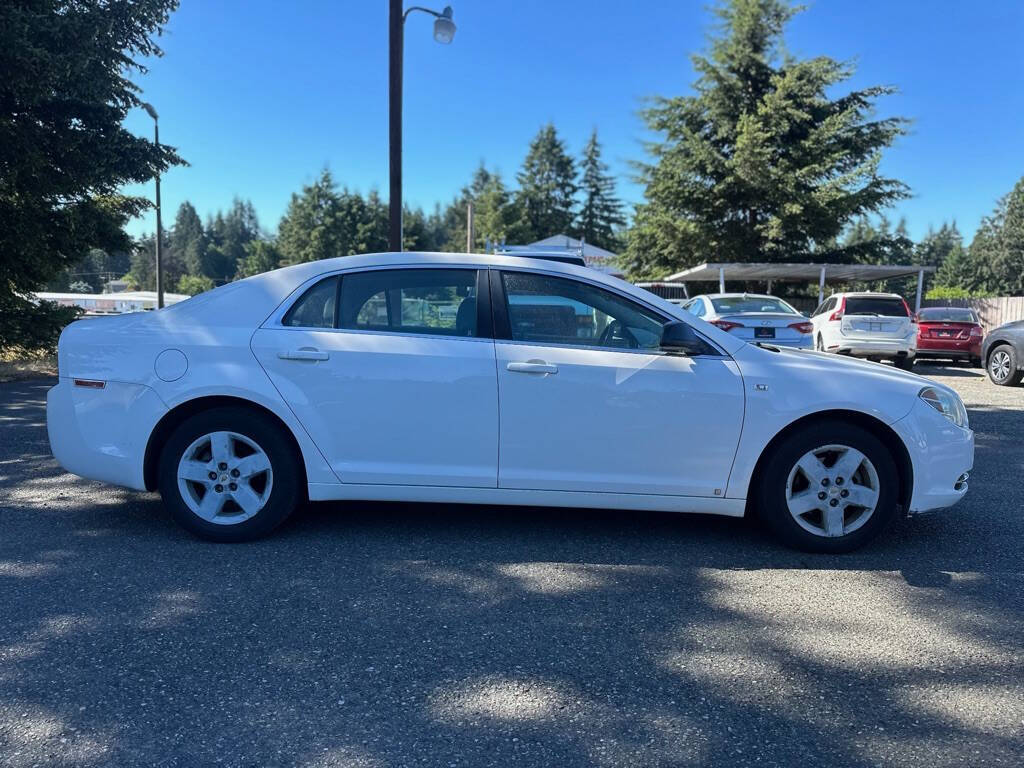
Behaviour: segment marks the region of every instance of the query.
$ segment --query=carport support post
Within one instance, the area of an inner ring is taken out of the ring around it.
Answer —
[[[918,276],[915,307],[915,314],[920,312],[921,307],[924,273],[924,269],[918,271]]]
[[[826,270],[825,266],[822,266],[820,271],[819,286],[819,306],[823,303],[824,299],[824,291]]]
[[[725,293],[725,286],[724,267],[719,267],[719,293]]]

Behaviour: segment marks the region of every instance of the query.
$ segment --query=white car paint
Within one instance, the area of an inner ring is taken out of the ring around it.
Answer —
[[[914,471],[910,510],[921,511],[951,506],[967,491],[952,486],[973,464],[973,432],[953,424],[918,396],[926,385],[956,396],[945,386],[890,368],[814,352],[778,351],[751,345],[624,281],[573,265],[503,256],[405,253],[345,257],[289,267],[230,284],[156,313],[76,321],[62,333],[59,348],[59,383],[48,394],[48,430],[53,453],[68,472],[137,489],[154,488],[145,460],[161,447],[152,439],[159,420],[206,397],[232,397],[252,402],[278,417],[299,445],[310,499],[370,499],[600,507],[743,515],[756,463],[773,437],[801,418],[834,411],[853,412],[888,426],[909,455]],[[282,327],[281,316],[310,285],[327,275],[403,266],[510,270],[557,276],[601,287],[672,320],[686,322],[711,344],[716,354],[681,357],[654,351],[397,333]],[[280,355],[311,347],[320,357],[298,361]]]
[[[680,303],[682,308],[705,321],[713,324],[747,342],[763,342],[779,346],[809,349],[813,347],[812,327],[808,319],[782,299],[771,295],[747,293],[718,293],[700,295]],[[763,300],[763,308],[778,305],[780,309],[726,309],[720,305],[734,302],[746,304]],[[759,333],[769,328],[770,337],[758,337]]]
[[[917,327],[904,299],[897,294],[862,292],[835,293],[826,299],[812,314],[811,319],[814,329],[814,337],[817,349],[858,357],[871,357],[893,359],[900,357],[912,359],[916,356]],[[900,312],[882,316],[851,314],[848,310],[850,300],[868,300],[872,299],[888,300],[892,305],[901,307]]]

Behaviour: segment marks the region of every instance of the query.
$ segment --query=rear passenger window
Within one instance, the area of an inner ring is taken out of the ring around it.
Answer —
[[[476,285],[476,269],[399,269],[370,271],[345,275],[342,280],[339,328],[354,330],[371,330],[471,337],[477,336]]]
[[[283,325],[295,327],[318,328],[333,328],[335,321],[335,308],[337,293],[338,278],[336,276],[322,280],[307,290],[305,294],[292,306],[283,319]]]

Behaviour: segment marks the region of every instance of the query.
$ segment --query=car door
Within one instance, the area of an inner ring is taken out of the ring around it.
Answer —
[[[343,483],[485,487],[497,486],[497,388],[488,291],[480,297],[478,281],[486,279],[486,270],[444,267],[369,269],[328,277],[311,286],[279,319],[273,318],[253,335],[252,350],[282,395]]]
[[[663,323],[669,319],[654,309],[594,283],[543,272],[492,269],[491,282],[495,320],[500,412],[499,483],[500,488],[696,496],[723,496],[739,438],[744,408],[743,385],[736,363],[709,344],[706,355],[685,357],[663,354],[658,347]]]

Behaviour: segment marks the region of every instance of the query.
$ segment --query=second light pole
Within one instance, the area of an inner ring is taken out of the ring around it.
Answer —
[[[394,252],[403,251],[402,214],[402,103],[404,29],[404,21],[412,11],[421,11],[435,17],[433,34],[436,41],[443,44],[451,43],[455,33],[455,25],[452,19],[452,9],[449,5],[440,12],[418,6],[412,6],[403,11],[403,0],[389,0],[389,249]]]

